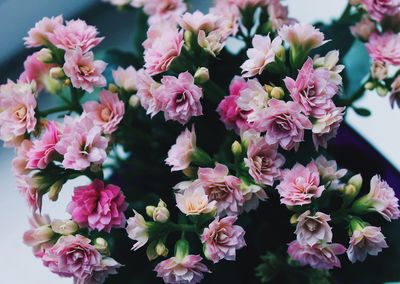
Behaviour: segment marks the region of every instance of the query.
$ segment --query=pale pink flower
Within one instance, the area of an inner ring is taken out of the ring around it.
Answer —
[[[145,13],[150,16],[148,21],[150,25],[162,23],[167,23],[169,22],[174,23],[178,22],[179,18],[187,9],[186,3],[182,0],[146,0],[148,1],[138,0],[139,1],[134,0],[133,3],[134,6],[138,4],[143,7]],[[138,1],[140,3],[134,3]]]
[[[72,201],[67,205],[67,210],[71,215],[73,220],[82,228],[88,227],[90,230],[94,230],[110,232],[112,228],[121,228],[125,226],[125,218],[124,211],[127,209],[128,205],[125,201],[125,197],[118,186],[112,185],[105,185],[101,180],[95,179],[90,185],[77,187],[74,190]]]
[[[47,78],[49,75],[49,70],[56,65],[52,64],[46,64],[42,62],[37,59],[39,52],[36,52],[29,56],[28,56],[24,62],[24,72],[20,74],[19,80],[26,83],[31,83],[29,82],[35,81],[39,90],[42,89],[46,82]]]
[[[203,185],[206,194],[211,201],[217,201],[216,206],[218,210],[218,214],[223,215],[237,215],[244,203],[244,199],[242,191],[240,189],[241,180],[235,176],[229,175],[229,171],[228,167],[222,164],[217,163],[215,168],[199,168],[198,173],[199,182]]]
[[[339,51],[337,50],[331,50],[323,57],[316,55],[314,58],[314,69],[318,70],[316,75],[321,75],[317,73],[322,71],[319,70],[323,69],[329,72],[330,76],[329,78],[330,82],[329,81],[328,86],[333,86],[335,83],[337,86],[342,85],[342,78],[340,74],[344,69],[345,67],[344,65],[338,64],[339,60]],[[320,89],[324,89],[326,87],[320,85],[319,87]],[[332,88],[335,89],[335,87]]]
[[[162,85],[156,91],[155,97],[156,96],[160,103],[166,120],[172,120],[177,121],[182,124],[186,124],[193,116],[198,116],[202,115],[202,107],[200,100],[203,94],[201,88],[195,85],[193,76],[188,72],[183,73],[179,74],[178,78],[171,76],[164,76],[161,81]]]
[[[45,253],[42,258],[44,265],[49,268],[52,272],[57,274],[62,277],[73,277],[75,282],[80,283],[84,283],[83,281],[89,278],[91,278],[92,274],[103,269],[101,262],[102,258],[101,254],[97,251],[95,247],[90,244],[91,240],[81,235],[74,236],[70,235],[68,236],[62,236],[53,247],[46,249]]]
[[[400,76],[397,76],[397,77],[393,82],[391,86],[391,94],[389,99],[390,101],[391,107],[394,108],[396,104],[400,109]]]
[[[49,38],[53,33],[55,29],[63,24],[63,19],[62,15],[55,17],[50,17],[52,18],[45,17],[35,24],[35,27],[30,29],[27,37],[24,37],[24,42],[26,46],[30,48],[34,47],[38,47],[43,45],[47,45],[49,42]]]
[[[318,169],[315,162],[311,162],[305,167],[302,165],[297,163],[291,170],[284,170],[282,173],[282,178],[281,182],[277,187],[279,193],[281,197],[281,203],[289,206],[293,206],[310,204],[312,198],[319,198],[325,189],[324,185],[320,185],[320,179]]]
[[[338,170],[337,164],[335,160],[330,160],[328,161],[324,156],[320,155],[315,161],[315,163],[318,169],[321,179],[322,183],[325,184],[326,188],[329,189],[336,190],[341,188],[345,185],[341,183],[340,184],[340,179],[346,175],[347,174],[347,170],[346,169],[342,169]]]
[[[50,226],[51,221],[48,215],[42,215],[35,213],[33,213],[31,218],[29,218],[29,222],[31,229],[30,229],[24,233],[23,238],[24,243],[29,246],[32,247],[34,255],[37,257],[42,257],[46,248],[50,246],[50,242],[49,242],[52,238],[54,234]]]
[[[346,252],[346,248],[342,245],[337,243],[329,244],[319,243],[312,246],[306,244],[302,244],[297,241],[294,241],[289,244],[288,252],[290,256],[293,260],[298,261],[300,265],[304,266],[308,265],[315,269],[326,270],[332,269],[336,267],[338,268],[342,267],[340,261],[337,255],[340,255]]]
[[[137,71],[136,70],[133,66],[130,66],[126,68],[119,67],[115,70],[112,71],[112,74],[115,84],[126,91],[132,93],[136,91],[137,91],[138,87]]]
[[[231,5],[224,0],[222,1],[217,1],[214,6],[215,7],[210,8],[210,13],[214,14],[220,18],[219,28],[218,31],[222,34],[224,39],[226,39],[230,36],[236,35],[239,29],[239,21],[241,14],[237,6]]]
[[[65,26],[61,25],[57,26],[49,37],[50,42],[57,47],[64,50],[71,50],[80,49],[84,53],[89,51],[100,43],[104,38],[97,38],[98,32],[95,26],[87,25],[85,21],[79,19],[77,20],[73,20],[67,21]]]
[[[162,277],[165,283],[170,284],[196,284],[201,282],[204,277],[203,273],[209,272],[208,267],[201,262],[203,258],[198,255],[188,255],[181,259],[175,256],[161,262],[155,267],[154,271],[156,271],[158,277]]]
[[[375,33],[370,36],[368,43],[365,45],[369,54],[373,61],[379,61],[384,62],[390,65],[400,66],[400,35],[389,32],[387,32],[382,35]]]
[[[199,30],[198,37],[197,41],[200,47],[202,47],[204,51],[208,52],[211,55],[215,57],[219,54],[224,47],[225,45],[223,37],[223,34],[219,31],[218,30],[210,32],[207,36],[203,30]]]
[[[33,145],[27,154],[28,158],[27,168],[32,169],[45,169],[49,163],[51,163],[54,157],[55,153],[55,146],[59,140],[58,128],[55,122],[50,121],[46,125],[46,129],[44,133],[41,138],[41,139],[33,141]]]
[[[118,94],[110,92],[106,90],[102,90],[99,94],[100,103],[94,101],[90,101],[83,104],[84,114],[91,119],[94,125],[100,126],[105,134],[111,134],[117,130],[119,124],[123,118],[125,111],[125,106],[123,102],[118,98]]]
[[[127,225],[126,229],[129,238],[136,241],[132,249],[136,250],[142,247],[147,243],[149,238],[148,233],[148,227],[143,216],[134,210],[133,211],[135,215],[127,220]]]
[[[151,118],[159,112],[161,108],[161,104],[155,94],[156,89],[161,85],[153,80],[151,76],[143,69],[140,69],[137,73],[137,84],[138,88],[137,95],[140,101],[141,106],[146,110],[146,113],[151,115]]]
[[[27,139],[23,140],[23,141],[20,146],[16,148],[16,156],[12,161],[12,168],[14,175],[22,175],[26,174],[30,171],[29,170],[27,166],[28,162],[28,153],[31,148],[33,144],[30,140]]]
[[[244,159],[245,164],[249,169],[249,173],[257,183],[265,185],[272,186],[275,180],[280,177],[280,169],[285,162],[284,156],[278,153],[278,144],[271,145],[266,142],[264,138],[260,137],[258,139],[254,139],[250,141],[249,146],[247,152],[247,158]]]
[[[193,13],[184,13],[179,22],[180,25],[184,30],[192,32],[196,34],[201,30],[202,30],[207,33],[208,33],[215,30],[220,27],[219,26],[220,17],[210,13],[208,14],[204,14],[198,10]]]
[[[350,27],[351,32],[354,36],[359,38],[364,41],[368,41],[370,35],[376,32],[376,26],[374,22],[370,20],[369,16],[364,16],[362,19],[353,26]]]
[[[33,212],[40,211],[41,211],[42,203],[42,194],[39,193],[38,186],[31,177],[23,175],[24,176],[16,176],[16,180],[17,188],[20,193],[24,198],[28,206]]]
[[[265,36],[255,35],[252,41],[253,48],[247,49],[247,55],[249,59],[244,62],[241,66],[243,77],[253,77],[259,75],[261,75],[267,66],[269,64],[275,61],[275,57],[277,52],[281,49],[282,45],[282,38],[279,36],[275,37],[272,41],[269,35]]]
[[[251,124],[259,111],[265,109],[267,106],[270,98],[268,93],[265,89],[256,78],[247,81],[247,85],[244,89],[240,90],[240,95],[237,101],[237,105],[248,113],[247,121]]]
[[[318,29],[309,24],[303,23],[295,23],[295,24],[283,26],[279,31],[280,37],[291,46],[296,49],[298,49],[305,53],[313,49],[321,46],[327,42],[324,39],[324,34]]]
[[[101,261],[101,270],[95,271],[92,274],[89,278],[79,281],[77,281],[73,284],[98,284],[105,283],[105,282],[109,275],[114,275],[118,273],[116,270],[123,266],[122,265],[110,257],[104,257]]]
[[[146,33],[147,37],[143,43],[142,42],[142,46],[146,49],[152,48],[150,47],[165,34],[175,32],[177,28],[176,23],[172,22],[161,22],[163,23],[159,23],[150,25]]]
[[[236,250],[243,248],[246,244],[244,238],[245,232],[242,227],[233,224],[237,221],[237,216],[229,216],[221,219],[217,216],[214,221],[211,222],[207,228],[205,228],[201,236],[201,240],[205,247],[205,254],[212,262],[217,263],[223,259],[234,261],[236,258]]]
[[[310,210],[307,210],[297,218],[297,224],[295,232],[297,236],[297,241],[302,244],[306,244],[312,246],[316,244],[321,241],[329,244],[332,240],[332,229],[327,222],[331,220],[330,216],[321,212],[317,212],[313,215]]]
[[[246,212],[250,212],[251,210],[255,210],[258,208],[260,201],[266,201],[268,198],[266,191],[260,186],[253,184],[249,184],[251,185],[243,185],[242,184],[241,189],[243,193],[244,203],[241,209],[242,209]]]
[[[196,134],[193,125],[191,132],[188,128],[178,136],[176,142],[171,148],[168,152],[168,157],[165,161],[167,165],[172,166],[171,171],[180,171],[188,168],[191,162],[191,157],[196,150]]]
[[[282,148],[286,150],[296,149],[299,147],[299,143],[304,140],[304,130],[313,128],[309,119],[301,113],[301,106],[295,102],[286,102],[274,99],[268,101],[268,107],[258,113],[255,119],[253,127],[256,130],[260,132],[266,132],[266,141],[271,144],[279,143]]]
[[[382,251],[382,249],[388,247],[384,236],[381,232],[381,227],[367,226],[366,227],[354,230],[352,235],[350,239],[350,244],[348,248],[347,253],[349,259],[353,264],[357,261],[364,261],[368,254],[375,256]]]
[[[243,9],[251,7],[261,6],[265,7],[269,4],[270,0],[218,0],[221,1],[225,1],[232,5],[234,5],[243,10]]]
[[[312,138],[313,136],[313,142],[316,149],[320,146],[326,148],[328,141],[335,137],[343,119],[344,115],[345,107],[338,107],[332,106],[332,108],[327,110],[326,114],[322,116],[317,118],[313,123],[312,131],[313,133]]]
[[[92,52],[84,53],[79,48],[74,50],[66,50],[65,55],[65,63],[63,69],[65,73],[71,80],[72,85],[76,88],[81,88],[90,93],[94,91],[94,87],[104,87],[106,84],[106,79],[102,74],[108,64],[100,60],[94,60],[94,56]]]
[[[198,181],[184,186],[186,188],[181,192],[176,193],[175,195],[177,206],[180,210],[180,211],[188,216],[191,215],[196,215],[214,213],[216,210],[216,206],[217,200],[210,201],[208,196],[205,191],[202,185]]]
[[[273,29],[278,30],[283,26],[286,25],[291,25],[297,22],[296,21],[296,20],[288,17],[289,11],[288,12],[288,7],[283,5],[282,4],[280,0],[270,0],[268,6],[268,12]]]
[[[392,16],[399,12],[400,8],[400,1],[398,0],[361,0],[362,3],[372,19],[379,21],[383,20],[386,16]]]

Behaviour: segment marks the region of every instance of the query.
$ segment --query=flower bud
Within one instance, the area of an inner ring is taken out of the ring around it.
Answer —
[[[64,184],[64,180],[60,180],[56,182],[50,187],[48,194],[49,199],[52,201],[57,201],[58,199],[59,194],[61,191]]]
[[[265,91],[270,94],[273,88],[273,86],[266,84],[264,86]]]
[[[48,74],[42,77],[42,83],[47,91],[51,94],[56,94],[62,89],[62,85],[60,81],[51,77],[50,74]]]
[[[175,245],[175,255],[178,259],[183,260],[189,253],[189,244],[185,239],[181,239],[177,241]]]
[[[298,220],[298,218],[297,214],[293,214],[290,219],[290,224],[295,225],[293,224],[297,224]]]
[[[364,86],[365,89],[367,90],[371,90],[375,89],[376,86],[375,83],[371,82],[367,82]]]
[[[139,97],[136,95],[132,95],[129,99],[129,105],[134,108],[135,108],[139,105],[140,101]]]
[[[193,35],[192,32],[191,32],[187,30],[184,33],[184,40],[186,44],[190,48],[191,43]]]
[[[380,86],[379,85],[376,89],[378,95],[382,97],[385,97],[389,92],[389,91],[386,87]]]
[[[286,51],[284,47],[282,46],[281,46],[275,55],[277,58],[283,62],[285,62],[286,58]]]
[[[195,73],[194,77],[196,84],[203,84],[210,80],[209,70],[207,68],[203,67],[200,68],[199,67]]]
[[[153,220],[157,222],[163,223],[167,222],[170,216],[169,210],[165,207],[157,207],[154,209],[153,216]]]
[[[231,146],[231,150],[234,156],[238,157],[239,156],[242,154],[242,148],[241,144],[237,141],[234,141],[232,145]]]
[[[64,81],[64,85],[68,87],[69,86],[71,85],[71,80],[69,79],[65,79]]]
[[[271,97],[279,100],[283,98],[285,95],[284,90],[280,87],[273,87],[270,94],[271,94]]]
[[[385,63],[383,62],[374,62],[371,67],[371,74],[374,79],[380,80],[384,80],[386,77],[388,73],[388,69]]]
[[[117,85],[111,83],[110,85],[109,83],[108,90],[113,93],[118,93],[119,89]]]
[[[182,171],[183,174],[187,177],[191,178],[195,177],[196,173],[196,172],[193,167],[189,167],[183,170]]]
[[[358,174],[353,176],[349,179],[348,184],[354,185],[354,186],[358,192],[359,190],[360,192],[361,186],[362,188],[363,179],[361,175],[362,174]]]
[[[74,221],[70,220],[62,220],[56,219],[51,222],[51,227],[54,232],[63,235],[70,235],[78,231],[79,227],[78,226]]]
[[[154,210],[157,208],[154,206],[146,206],[146,214],[150,217],[152,218],[154,213]]]
[[[157,206],[158,207],[165,207],[166,209],[167,205],[161,198]]]
[[[62,68],[60,67],[54,67],[50,69],[49,73],[51,78],[56,79],[60,79],[65,78],[65,74]]]
[[[34,229],[29,230],[24,233],[23,239],[25,244],[29,246],[35,246],[38,244],[43,244],[51,240],[54,234],[54,233],[51,228],[47,225],[43,226],[41,226]]]
[[[94,247],[102,254],[108,255],[110,253],[108,248],[108,244],[106,240],[105,239],[100,237],[101,238],[96,238],[96,239],[94,243]]]
[[[51,63],[53,59],[52,53],[50,49],[46,48],[42,48],[38,53],[36,59],[44,63]]]
[[[168,255],[169,251],[168,249],[163,242],[159,241],[156,246],[155,250],[158,256],[161,256],[166,257]]]
[[[350,223],[349,230],[350,228],[350,234],[351,236],[352,232],[356,231],[361,230],[365,227],[365,223],[359,219],[357,218],[355,218],[351,220]]]
[[[154,242],[151,242],[148,246],[146,250],[146,254],[149,260],[151,261],[157,259],[158,255],[156,250],[157,242],[153,241]]]

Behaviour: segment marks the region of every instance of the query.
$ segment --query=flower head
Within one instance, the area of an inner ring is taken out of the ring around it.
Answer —
[[[151,115],[152,118],[155,115],[160,111],[161,107],[161,103],[155,95],[155,90],[161,85],[153,80],[151,76],[143,69],[140,69],[137,73],[137,84],[138,88],[137,95],[140,101],[141,106],[146,110],[146,113]]]
[[[30,226],[32,228],[25,232],[23,236],[23,240],[25,244],[33,248],[34,255],[37,257],[42,257],[44,252],[46,248],[50,246],[50,241],[53,237],[54,233],[50,227],[50,219],[48,215],[41,215],[34,212],[32,216],[29,220]]]
[[[359,37],[360,39],[364,41],[368,41],[370,35],[376,32],[376,27],[374,22],[370,20],[369,16],[364,16],[360,21],[350,28],[351,32],[355,37]]]
[[[311,50],[320,46],[326,43],[328,41],[324,41],[324,34],[318,29],[309,24],[299,23],[295,23],[295,24],[283,26],[279,31],[279,34],[282,38],[285,41],[292,46],[292,47],[302,51],[302,52],[307,53]]]
[[[137,241],[134,245],[132,249],[136,250],[142,247],[147,243],[149,238],[148,233],[148,227],[143,216],[134,210],[133,210],[135,214],[134,217],[129,218],[127,221],[128,226],[127,224],[126,230],[130,239]]]
[[[337,164],[336,161],[332,160],[328,161],[323,155],[320,155],[315,161],[315,163],[318,169],[321,179],[322,183],[323,183],[330,189],[340,189],[343,185],[344,184],[340,184],[340,179],[346,175],[347,174],[347,170],[346,169],[342,169],[338,170]]]
[[[198,10],[193,13],[188,13],[188,12],[184,14],[183,15],[179,23],[182,28],[187,31],[190,31],[196,34],[201,30],[202,30],[207,33],[211,32],[215,30],[219,27],[219,22],[220,18],[217,16],[213,14],[204,14]]]
[[[338,107],[332,106],[332,108],[328,109],[326,113],[322,116],[317,118],[313,123],[312,131],[313,133],[313,142],[316,149],[320,146],[327,149],[328,141],[335,137],[343,119],[344,115],[345,107]]]
[[[217,201],[214,200],[210,201],[208,196],[205,191],[202,185],[198,182],[194,182],[182,191],[184,192],[179,192],[175,194],[177,206],[181,212],[187,215],[194,215],[207,214],[212,213],[216,211],[216,205]]]
[[[28,36],[24,38],[24,42],[26,46],[31,48],[34,47],[38,47],[49,43],[49,37],[53,34],[55,29],[63,24],[63,19],[62,15],[55,17],[50,17],[52,18],[45,17],[35,24],[35,27],[30,29],[28,33]]]
[[[328,223],[331,219],[330,216],[321,212],[316,212],[315,214],[311,214],[311,211],[307,210],[302,214],[298,217],[297,222],[298,221],[295,232],[297,236],[297,241],[303,244],[307,244],[311,246],[316,244],[321,241],[323,242],[330,243],[332,240],[332,230]]]
[[[400,66],[400,35],[389,32],[387,32],[382,35],[375,33],[370,36],[368,43],[365,45],[370,56],[374,61],[379,61],[384,62],[390,65]]]
[[[28,153],[30,149],[31,149],[33,144],[30,140],[27,139],[23,140],[23,141],[20,146],[16,148],[16,156],[12,161],[12,168],[14,175],[19,176],[21,176],[28,173],[29,171],[28,167],[27,166],[29,161],[28,157]]]
[[[32,55],[28,56],[24,62],[24,72],[20,74],[19,80],[22,82],[29,83],[35,81],[37,85],[38,90],[41,90],[51,78],[49,78],[49,72],[51,68],[55,66],[54,64],[46,64],[38,60],[39,51],[32,54]]]
[[[131,66],[130,66],[125,69],[121,67],[119,67],[115,70],[112,71],[112,74],[115,84],[121,88],[128,92],[133,92],[137,91],[138,87],[138,83],[137,72],[135,68]]]
[[[400,1],[396,0],[361,0],[362,3],[372,19],[379,21],[383,20],[385,16],[392,16],[399,12],[400,8]]]
[[[172,146],[168,153],[168,157],[165,161],[167,165],[172,166],[171,171],[179,171],[188,168],[191,162],[191,155],[195,152],[196,144],[196,134],[193,126],[191,132],[187,129],[179,135],[176,141],[176,144]]]
[[[149,0],[145,1],[141,0],[133,0],[131,4],[135,7],[139,6],[143,6],[143,9],[146,14],[150,16],[148,21],[150,25],[158,24],[171,23],[177,23],[179,18],[187,9],[186,3],[182,0]]]

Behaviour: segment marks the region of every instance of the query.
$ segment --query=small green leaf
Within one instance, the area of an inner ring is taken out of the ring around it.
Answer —
[[[352,107],[355,112],[359,115],[362,116],[367,117],[371,115],[371,111],[365,108],[359,108],[352,106],[354,107]]]

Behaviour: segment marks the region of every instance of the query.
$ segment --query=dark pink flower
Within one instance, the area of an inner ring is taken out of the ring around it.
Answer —
[[[400,1],[398,0],[361,0],[362,3],[368,12],[371,18],[377,21],[381,21],[386,16],[392,16],[399,12],[400,8]]]

